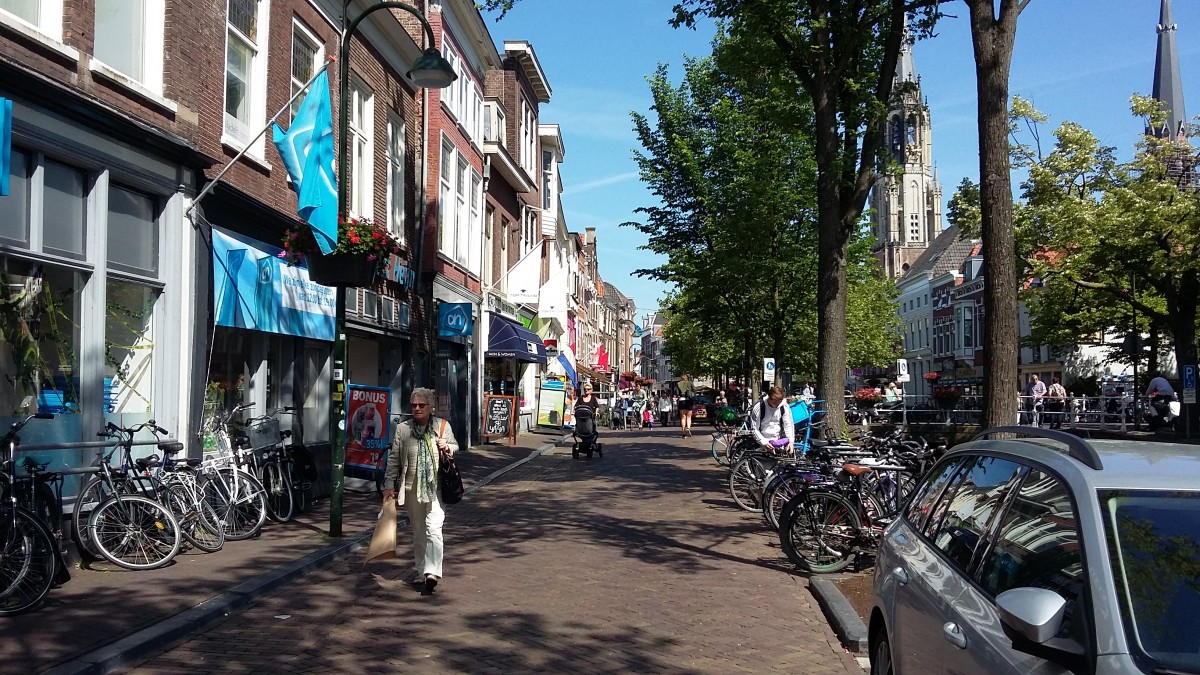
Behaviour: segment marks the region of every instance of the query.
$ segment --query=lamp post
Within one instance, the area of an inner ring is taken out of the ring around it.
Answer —
[[[361,22],[376,11],[387,9],[399,9],[414,15],[422,25],[426,40],[426,48],[406,75],[418,86],[424,88],[444,88],[458,78],[452,67],[435,48],[435,36],[427,19],[418,9],[403,2],[388,0],[373,2],[347,24],[345,23],[352,0],[343,0],[343,28],[339,49],[339,116],[337,181],[339,222],[346,220],[348,209],[348,180],[349,148],[347,143],[349,107],[348,99],[351,39]],[[334,363],[331,394],[330,421],[332,456],[330,509],[330,536],[342,537],[342,509],[343,505],[346,433],[345,397],[349,368],[346,340],[346,288],[339,285],[336,290],[336,324],[333,351]]]

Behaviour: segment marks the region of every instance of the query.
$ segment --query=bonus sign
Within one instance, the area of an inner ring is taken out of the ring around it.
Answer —
[[[388,413],[390,409],[390,392],[387,388],[370,387],[352,384],[348,386],[346,461],[346,465],[372,469],[382,469],[390,439],[388,425]]]

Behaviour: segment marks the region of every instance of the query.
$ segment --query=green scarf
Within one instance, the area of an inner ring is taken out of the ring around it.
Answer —
[[[437,489],[437,472],[434,466],[433,453],[434,446],[432,430],[433,417],[428,425],[420,427],[414,421],[411,425],[411,433],[418,440],[419,446],[417,454],[417,466],[415,484],[418,503],[431,503],[436,499]]]

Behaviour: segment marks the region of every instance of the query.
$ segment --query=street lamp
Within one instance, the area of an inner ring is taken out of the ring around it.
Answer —
[[[349,147],[347,142],[349,109],[348,98],[350,65],[349,56],[351,39],[361,22],[374,12],[385,9],[397,9],[405,11],[416,17],[423,27],[427,47],[406,75],[418,86],[426,89],[447,87],[458,78],[452,66],[442,57],[434,46],[435,38],[432,28],[427,19],[418,9],[405,3],[389,0],[378,1],[368,6],[347,25],[344,23],[353,0],[343,0],[343,29],[339,50],[339,118],[337,183],[338,187],[338,220],[345,221],[347,214]],[[348,352],[346,348],[346,288],[339,285],[336,289],[336,326],[333,350],[334,366],[330,416],[332,455],[330,513],[330,536],[342,537],[342,515],[344,483],[346,431],[345,404],[345,383],[349,375]]]

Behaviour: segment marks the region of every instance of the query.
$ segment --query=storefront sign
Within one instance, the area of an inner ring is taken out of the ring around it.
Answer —
[[[538,426],[545,426],[561,428],[564,423],[564,414],[566,398],[565,383],[561,381],[547,381],[542,384],[539,395],[537,422]]]
[[[408,266],[407,262],[394,254],[389,256],[389,260],[384,271],[386,277],[390,280],[396,282],[405,287],[411,288],[415,281],[415,272],[412,268]]]
[[[483,434],[485,438],[508,437],[511,445],[516,443],[516,428],[514,422],[516,407],[516,399],[512,396],[499,396],[485,395],[484,406],[485,413]]]
[[[278,248],[214,228],[212,232],[214,299],[214,310],[217,325],[332,341],[334,336],[336,300],[335,289],[310,281],[307,269],[289,266],[277,257]]]
[[[444,303],[439,304],[439,336],[464,337],[471,335],[473,328],[472,303]]]
[[[347,465],[362,468],[383,470],[386,459],[387,447],[390,440],[388,426],[388,415],[390,408],[390,391],[385,388],[372,387],[350,384],[348,388],[349,398],[347,405],[347,437],[345,449]]]
[[[559,355],[558,346],[558,339],[544,339],[544,345],[547,358],[555,358]]]

